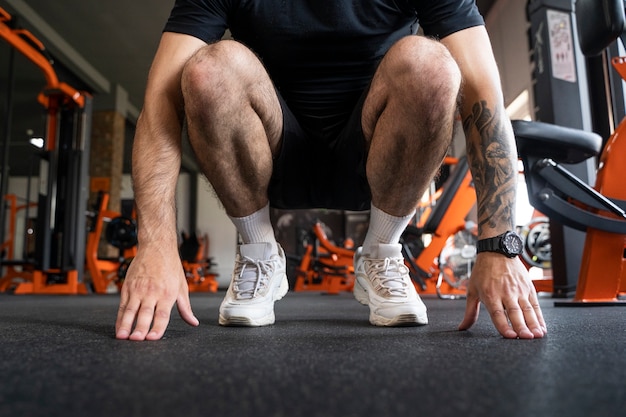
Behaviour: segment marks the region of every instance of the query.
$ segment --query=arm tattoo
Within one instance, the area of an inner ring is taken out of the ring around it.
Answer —
[[[493,229],[504,223],[508,229],[514,228],[515,199],[517,176],[516,165],[512,157],[511,141],[507,138],[508,133],[504,123],[506,116],[502,109],[493,110],[488,108],[486,100],[474,104],[472,111],[463,122],[463,127],[468,139],[467,152],[477,195],[478,222],[479,232],[485,231],[485,227]]]

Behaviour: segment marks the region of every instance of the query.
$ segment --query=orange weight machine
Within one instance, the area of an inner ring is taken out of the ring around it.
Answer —
[[[32,282],[32,276],[33,264],[25,260],[16,260],[15,255],[16,225],[18,212],[33,207],[37,207],[35,203],[18,204],[18,197],[13,194],[8,194],[3,197],[9,204],[9,223],[8,237],[0,246],[0,251],[2,254],[2,266],[7,270],[0,278],[0,292],[5,292],[13,289],[22,282]]]
[[[591,132],[539,122],[512,121],[519,153],[524,165],[530,203],[548,217],[564,225],[587,232],[575,296],[572,301],[556,302],[558,306],[626,305],[623,298],[626,294],[626,190],[624,186],[626,145],[626,117],[620,123],[603,146],[601,136]],[[588,56],[600,54],[619,37],[623,37],[626,27],[625,7],[623,0],[577,0],[576,6],[580,43],[583,53]],[[562,165],[579,163],[600,154],[595,187],[590,187]],[[626,58],[616,57],[611,60],[613,67],[622,79],[626,81]]]
[[[466,287],[476,255],[476,234],[475,225],[469,218],[470,212],[476,203],[476,196],[473,182],[466,157],[458,158],[447,158],[445,163],[455,165],[451,175],[434,195],[434,201],[428,202],[429,210],[423,210],[417,224],[408,226],[402,235],[401,243],[404,257],[417,291],[423,294],[436,294],[441,298],[462,298],[466,292]]]
[[[416,223],[408,225],[402,236],[403,253],[416,289],[423,294],[436,294],[439,298],[452,299],[465,297],[467,284],[476,258],[477,228],[474,219],[473,211],[476,203],[476,195],[466,156],[459,158],[445,157],[444,164],[453,167],[450,175],[444,183],[432,193],[431,197],[418,206]],[[536,210],[530,222],[519,229],[524,241],[524,249],[522,260],[527,268],[536,267],[544,270],[544,278],[551,265],[551,256],[547,226],[547,219]],[[552,280],[546,279],[534,279],[533,283],[538,291],[551,291]]]
[[[105,293],[116,292],[120,290],[125,278],[127,270],[136,254],[137,236],[137,226],[133,217],[124,216],[118,212],[107,209],[109,198],[109,193],[99,190],[96,211],[92,215],[92,222],[87,240],[86,265],[95,293]],[[203,256],[208,245],[208,236],[201,239],[197,238],[195,234],[189,235],[183,233],[183,240],[179,249],[183,269],[191,292],[216,292],[218,288],[217,274],[210,270],[215,265],[211,259]],[[105,242],[117,249],[120,253],[115,257],[101,257],[98,252],[104,235]]]
[[[317,221],[313,226],[309,241],[306,244],[305,252],[296,268],[296,279],[293,291],[318,291],[328,294],[337,294],[343,291],[352,291],[355,278],[354,274],[353,259],[355,251],[349,241],[342,247],[337,246],[329,240],[321,222]]]
[[[87,206],[89,142],[91,126],[91,94],[78,90],[59,80],[43,44],[29,31],[15,27],[15,21],[8,12],[0,7],[0,37],[40,69],[45,77],[45,84],[37,99],[46,111],[46,127],[44,147],[40,162],[39,176],[40,180],[37,215],[34,267],[32,274],[32,281],[20,283],[15,290],[16,294],[36,293],[47,294],[75,294],[87,292],[82,277],[85,255],[85,224],[84,217]]]
[[[137,235],[135,219],[123,216],[118,212],[107,209],[109,200],[109,192],[99,191],[96,206],[96,210],[92,217],[92,221],[87,240],[86,255],[86,267],[91,279],[94,292],[102,294],[119,291],[123,282],[128,265],[136,253]],[[98,253],[103,234],[103,230],[107,242],[117,249],[120,254],[116,257],[100,257]]]
[[[209,243],[208,236],[198,237],[196,233],[187,234],[182,232],[182,241],[179,250],[180,256],[190,292],[217,292],[218,288],[218,283],[216,279],[218,274],[211,270],[216,265],[211,258],[207,256]]]

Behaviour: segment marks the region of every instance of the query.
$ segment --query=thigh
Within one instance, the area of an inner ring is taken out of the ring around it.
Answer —
[[[282,127],[281,110],[272,81],[259,57],[245,45],[233,40],[223,40],[205,46],[197,51],[187,62],[181,76],[181,84],[184,100],[185,111],[192,139],[211,137],[219,139],[225,137],[227,131],[230,136],[244,137],[250,134],[250,129],[253,123],[258,129],[262,128],[264,132],[253,132],[258,138],[260,133],[264,133],[273,155],[280,144]],[[203,155],[211,149],[202,149]],[[256,124],[256,118],[260,119],[261,125]],[[212,144],[208,148],[212,148],[216,145]]]

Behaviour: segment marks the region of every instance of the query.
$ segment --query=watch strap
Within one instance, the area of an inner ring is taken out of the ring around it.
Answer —
[[[479,240],[476,247],[477,253],[489,251],[499,253],[511,258],[515,257],[522,253],[522,241],[519,235],[513,231],[507,231],[497,236]]]
[[[501,241],[502,235],[499,235],[494,237],[482,239],[477,242],[477,253],[484,252],[497,252],[502,253],[501,245]]]

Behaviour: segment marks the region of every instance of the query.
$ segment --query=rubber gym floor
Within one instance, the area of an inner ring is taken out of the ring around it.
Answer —
[[[103,416],[290,416],[588,416],[609,417],[626,415],[626,307],[556,307],[551,297],[540,300],[550,329],[547,337],[535,340],[505,340],[497,334],[484,310],[473,329],[463,332],[455,330],[464,313],[465,301],[424,298],[429,310],[430,324],[422,327],[378,328],[368,324],[368,308],[357,303],[350,294],[290,293],[276,305],[277,324],[262,328],[228,328],[217,325],[217,311],[224,292],[191,295],[193,310],[202,323],[199,328],[188,327],[175,311],[163,341],[154,342],[115,341],[113,331],[118,302],[117,295],[53,296],[33,296],[0,295],[0,417]]]

